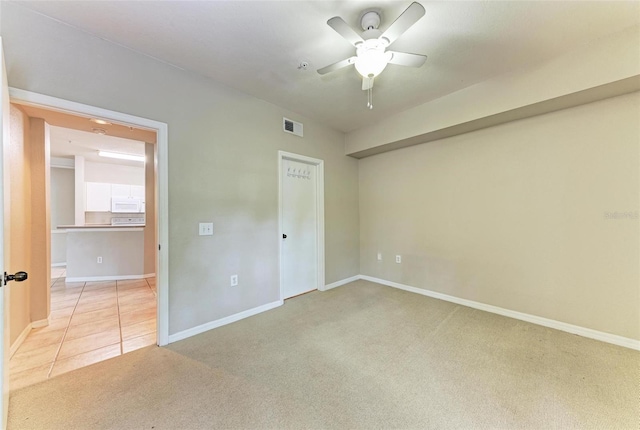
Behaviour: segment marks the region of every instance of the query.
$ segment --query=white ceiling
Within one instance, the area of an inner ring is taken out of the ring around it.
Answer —
[[[321,77],[314,70],[353,55],[355,49],[325,23],[330,17],[340,16],[355,29],[363,11],[375,9],[381,13],[383,31],[412,1],[301,1],[67,1],[23,2],[19,4],[106,39],[187,70],[209,77],[257,97],[323,122],[345,132],[376,122],[385,117],[498,75],[548,60],[581,45],[640,23],[640,1],[499,1],[445,2],[421,1],[427,14],[392,45],[393,50],[428,54],[427,63],[418,70],[390,64],[374,84],[375,110],[366,109],[366,95],[352,66]],[[303,60],[311,62],[310,70],[300,70],[296,67]]]
[[[138,141],[65,128],[54,126],[50,126],[50,151],[52,157],[63,158],[72,158],[77,155],[85,157],[85,161],[100,163],[105,163],[141,167],[145,165],[140,162],[109,158],[98,156],[98,150],[102,150],[127,154],[140,155],[145,155],[145,143]]]

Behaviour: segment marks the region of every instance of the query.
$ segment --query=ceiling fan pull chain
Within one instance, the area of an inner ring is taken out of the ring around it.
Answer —
[[[367,107],[369,108],[371,104],[370,95],[370,89],[367,89]]]

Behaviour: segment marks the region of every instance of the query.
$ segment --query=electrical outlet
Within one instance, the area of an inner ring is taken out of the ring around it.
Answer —
[[[378,261],[382,261],[382,255],[381,253],[377,253],[377,259]]]
[[[213,235],[213,223],[199,223],[199,234],[200,236]]]
[[[232,275],[230,278],[230,285],[233,286],[237,286],[238,284],[238,275]]]
[[[102,257],[100,256],[98,257],[97,258],[97,262],[98,264],[102,264],[103,260],[102,262]]]
[[[401,255],[396,255],[396,263],[400,263],[402,262],[402,258]]]

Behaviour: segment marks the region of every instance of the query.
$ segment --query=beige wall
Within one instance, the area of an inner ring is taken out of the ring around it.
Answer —
[[[361,269],[362,274],[640,340],[639,209],[640,92],[359,160],[360,161]],[[632,218],[606,219],[607,213],[632,212]],[[402,264],[396,264],[393,259],[396,254],[402,254]],[[376,262],[376,252],[383,252],[383,262]]]
[[[48,318],[50,309],[51,253],[50,192],[50,139],[49,125],[41,118],[29,118],[30,130],[29,134],[31,165],[31,205],[32,209],[31,230],[31,270],[30,274],[31,284],[31,321],[40,321]]]
[[[326,282],[330,283],[359,274],[358,190],[357,160],[344,156],[344,134],[302,116],[217,83],[138,54],[32,12],[18,5],[6,3],[2,11],[2,30],[10,85],[39,93],[165,122],[169,131],[169,332],[174,333],[278,300],[279,296],[278,235],[278,191],[277,150],[283,150],[322,159],[325,163]],[[283,134],[282,116],[304,122],[305,138]],[[198,237],[198,222],[214,222],[214,236]],[[239,274],[239,286],[229,287],[229,276]]]
[[[18,106],[10,105],[10,146],[3,156],[8,159],[5,165],[9,167],[9,186],[10,200],[10,232],[11,238],[9,251],[10,267],[5,268],[6,272],[13,273],[20,271],[25,271],[31,274],[31,235],[30,166],[30,150],[28,138],[29,128],[29,120],[27,116]],[[21,283],[11,282],[5,288],[11,288],[10,301],[10,343],[12,344],[31,322],[30,291],[32,280],[29,279]]]
[[[74,170],[65,168],[51,168],[50,174],[51,194],[51,223],[53,230],[59,225],[70,225],[74,224],[75,214],[74,215],[75,203],[75,185]]]
[[[57,225],[72,225],[75,221],[75,174],[73,169],[61,168],[56,168],[52,167],[50,172],[51,190],[51,206],[50,210],[51,214],[51,226],[52,230],[51,239],[51,265],[61,264],[66,262],[66,231],[56,231]]]
[[[74,207],[75,221],[73,224],[78,225],[85,225],[85,218],[85,157],[76,155],[74,158],[74,187],[75,193],[74,197],[75,203]]]

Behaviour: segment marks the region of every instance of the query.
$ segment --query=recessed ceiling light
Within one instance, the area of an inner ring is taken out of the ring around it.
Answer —
[[[101,119],[91,118],[93,119],[89,120],[97,124],[104,125],[112,125],[111,123],[105,120]]]
[[[106,134],[106,130],[99,128],[93,128],[92,131],[97,134],[105,135]]]
[[[111,158],[121,159],[134,161],[145,162],[145,156],[130,154],[118,153],[106,151],[99,150],[98,153],[99,156]]]

